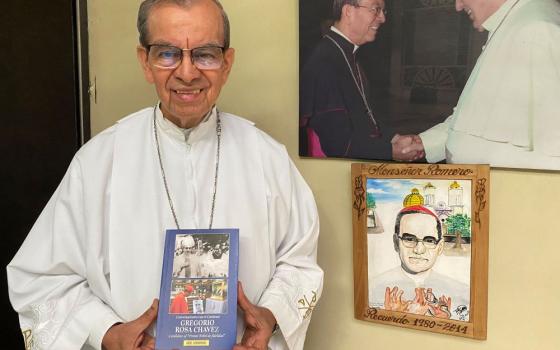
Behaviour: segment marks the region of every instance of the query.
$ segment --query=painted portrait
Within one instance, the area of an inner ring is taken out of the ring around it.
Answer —
[[[367,179],[368,249],[369,303],[371,307],[435,317],[467,321],[470,308],[470,275],[471,253],[470,249],[471,227],[471,182],[462,180],[412,179]]]
[[[354,283],[355,317],[361,320],[458,336],[485,339],[486,330],[488,287],[488,237],[489,165],[409,164],[381,163],[353,163],[352,168],[353,209]]]

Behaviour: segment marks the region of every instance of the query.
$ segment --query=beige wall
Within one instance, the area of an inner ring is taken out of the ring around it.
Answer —
[[[322,299],[316,310],[308,335],[306,350],[363,349],[403,349],[413,344],[418,348],[504,350],[529,349],[560,350],[560,242],[558,220],[560,216],[560,173],[492,170],[491,178],[488,341],[477,341],[356,321],[353,317],[353,301],[350,161],[300,159],[297,155],[298,73],[298,0],[222,0],[232,21],[232,44],[237,50],[235,67],[220,102],[221,108],[247,117],[286,146],[315,194],[321,218],[321,234],[318,259],[325,272],[325,286]],[[92,103],[92,133],[98,132],[126,114],[154,103],[155,97],[150,86],[144,83],[135,56],[136,39],[135,22],[138,0],[89,0],[91,78],[97,80],[97,103]]]

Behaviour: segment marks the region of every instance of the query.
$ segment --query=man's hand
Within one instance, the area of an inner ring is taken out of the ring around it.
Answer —
[[[412,302],[409,309],[410,313],[412,313],[422,315],[426,315],[428,312],[430,307],[427,301],[426,300],[426,293],[425,288],[415,288],[415,297]]]
[[[244,319],[246,326],[241,343],[234,346],[233,350],[268,350],[268,343],[276,324],[276,319],[269,309],[254,305],[249,301],[244,292],[240,282],[238,284],[238,305],[244,313]]]
[[[441,318],[445,318],[449,319],[451,316],[451,303],[452,305],[451,297],[447,297],[443,294],[436,303],[430,305],[430,309],[429,310],[430,314],[436,317]]]
[[[391,141],[392,147],[392,156],[394,160],[401,161],[406,161],[408,162],[417,160],[425,156],[424,147],[421,138],[417,135],[403,135],[395,134]]]
[[[387,310],[404,312],[408,312],[408,308],[412,301],[407,301],[402,299],[404,291],[395,286],[396,287],[392,288],[386,287],[385,295],[384,308]]]
[[[102,350],[155,350],[155,339],[146,333],[145,332],[152,322],[156,319],[158,311],[158,300],[155,298],[149,309],[144,312],[140,317],[132,321],[120,324],[116,324],[109,328],[102,340]]]

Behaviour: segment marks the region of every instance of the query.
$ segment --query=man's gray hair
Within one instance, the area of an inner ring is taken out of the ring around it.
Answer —
[[[174,4],[184,7],[189,7],[200,0],[144,0],[141,4],[139,8],[137,22],[137,27],[139,34],[139,40],[141,45],[145,47],[149,45],[148,39],[149,35],[148,26],[148,18],[153,7],[158,5],[167,3]],[[210,0],[217,5],[220,10],[223,24],[224,40],[224,48],[228,50],[230,43],[230,28],[228,16],[220,2],[217,0]]]
[[[342,15],[342,9],[344,5],[358,6],[359,4],[359,0],[334,0],[333,3],[333,18],[335,21],[339,21],[341,19]]]

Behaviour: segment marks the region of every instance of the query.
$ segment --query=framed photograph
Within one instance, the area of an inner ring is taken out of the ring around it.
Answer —
[[[374,37],[359,45],[359,49],[343,54],[346,41],[332,28],[336,20],[332,0],[319,0],[313,1],[299,0],[299,72],[300,156],[317,157],[329,157],[378,160],[392,160],[389,150],[390,140],[394,134],[418,134],[443,121],[451,115],[484,44],[487,34],[477,32],[466,14],[455,11],[455,0],[432,1],[428,0],[393,0],[384,2],[385,20],[380,23]],[[372,117],[379,129],[376,133],[371,123]],[[369,109],[373,112],[371,117],[364,112]]]
[[[557,92],[560,88],[560,75],[547,73],[557,66],[556,44],[546,35],[538,36],[538,42],[527,48],[536,38],[527,34],[535,25],[549,21],[550,13],[558,13],[560,6],[557,1],[547,1],[543,7],[533,1],[504,1],[484,14],[484,20],[459,0],[317,0],[313,1],[299,0],[299,155],[303,157],[364,159],[368,160],[458,164],[489,164],[493,167],[560,170],[560,151]],[[532,13],[529,20],[524,19],[524,13]],[[494,28],[493,23],[499,23],[499,32]]]
[[[361,320],[478,339],[486,339],[487,310],[489,171],[488,165],[470,165],[369,163],[356,163],[352,165],[354,274],[355,317]]]

